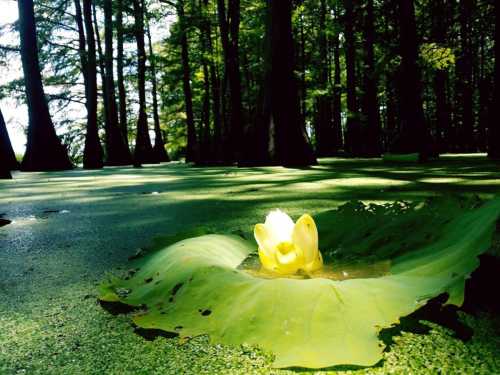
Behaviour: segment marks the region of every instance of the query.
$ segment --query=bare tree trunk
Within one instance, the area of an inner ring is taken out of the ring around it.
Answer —
[[[128,130],[127,107],[127,101],[124,80],[124,35],[123,20],[124,0],[117,0],[116,28],[117,38],[117,80],[119,104],[119,121],[121,130],[126,143],[128,144]]]
[[[108,105],[105,99],[107,97],[106,90],[106,79],[105,75],[104,54],[102,45],[101,40],[97,18],[96,7],[94,1],[90,0],[92,4],[93,20],[93,27],[94,25],[96,43],[98,56],[98,60],[99,72],[101,80],[101,95],[103,110],[104,120],[105,125],[104,127],[106,131],[106,124],[108,117]],[[105,145],[107,151],[107,138],[105,138]]]
[[[71,169],[72,165],[70,161],[65,147],[57,136],[49,111],[48,104],[44,92],[39,64],[36,29],[33,0],[18,0],[19,14],[19,24],[22,66],[23,66],[25,88],[29,114],[28,138],[26,151],[21,166],[22,171],[42,171]]]
[[[86,134],[83,158],[83,167],[87,169],[98,169],[103,167],[103,152],[98,133],[97,118],[97,80],[96,55],[94,33],[92,22],[91,0],[83,0],[84,15],[82,16],[80,0],[75,0],[76,18],[79,34],[80,56],[84,81],[86,98],[87,118],[87,123]],[[85,25],[88,37],[86,41],[84,30],[84,23],[83,19],[85,19]]]
[[[212,38],[212,29],[210,19],[206,16],[202,21],[202,33],[204,41],[204,47],[207,52],[212,54],[207,62],[209,70],[211,94],[212,98],[213,130],[213,140],[209,152],[212,158],[218,161],[222,158],[220,147],[222,140],[222,125],[221,102],[221,92],[220,88],[221,84],[215,63],[215,59]],[[208,1],[203,0],[205,8],[208,6]]]
[[[105,82],[106,86],[105,95],[105,101],[107,102],[106,121],[106,141],[107,159],[106,163],[109,165],[127,165],[132,163],[132,159],[129,147],[123,136],[118,120],[118,116],[116,102],[114,77],[113,66],[113,28],[112,17],[113,13],[111,0],[103,0],[105,36],[105,50],[104,54],[105,74]]]
[[[177,9],[178,13],[179,21],[181,25],[181,55],[183,71],[183,85],[185,100],[186,119],[187,131],[187,139],[186,162],[196,162],[198,158],[198,146],[194,121],[191,86],[190,79],[190,73],[187,31],[187,26],[185,17],[184,0],[179,0]]]
[[[334,151],[336,154],[343,145],[342,127],[341,114],[342,110],[341,97],[342,88],[341,79],[340,53],[339,42],[339,34],[336,34],[333,39],[334,67],[334,75],[333,98],[333,113],[334,143]]]
[[[398,136],[395,143],[392,147],[392,151],[398,153],[419,153],[421,160],[426,160],[429,156],[431,148],[431,141],[425,121],[422,100],[421,73],[417,63],[418,59],[418,46],[414,8],[413,0],[402,0],[399,2],[400,32],[401,71],[400,94],[400,118],[401,122]]]
[[[335,139],[334,134],[331,101],[331,97],[329,93],[328,76],[328,53],[326,23],[326,19],[327,9],[326,0],[320,0],[320,4],[318,24],[319,32],[318,42],[319,54],[318,68],[319,74],[319,84],[322,94],[317,97],[315,103],[317,110],[315,118],[316,151],[316,155],[320,157],[329,156],[335,154],[335,147],[334,143]]]
[[[472,14],[475,8],[474,0],[460,0],[459,9],[460,36],[461,54],[457,60],[456,65],[457,74],[456,89],[458,113],[456,127],[458,131],[458,138],[460,151],[465,152],[471,152],[476,150],[474,136],[473,89],[473,60],[472,39]]]
[[[252,161],[255,164],[275,164],[287,166],[303,166],[315,164],[316,160],[308,140],[300,110],[300,102],[298,92],[298,86],[294,74],[294,55],[291,16],[292,10],[291,1],[275,0],[268,0],[268,15],[266,23],[265,77],[262,98],[262,112],[257,125],[258,133],[255,138],[257,153]]]
[[[352,0],[344,0],[345,12],[345,53],[347,94],[347,115],[345,141],[345,150],[349,153],[356,156],[361,155],[361,148],[362,144],[357,97],[356,92],[356,50],[354,28],[355,19],[354,10],[354,5]]]
[[[493,159],[497,160],[500,159],[500,80],[500,5],[497,1],[494,3],[495,19],[495,29],[494,40],[495,44],[494,49],[495,56],[494,79],[494,93],[489,116],[490,118],[488,133],[489,142],[488,149],[488,156]]]
[[[146,111],[146,91],[145,86],[146,64],[146,58],[144,34],[144,0],[133,0],[135,24],[135,33],[137,48],[138,67],[137,71],[138,77],[139,111],[137,124],[136,141],[134,155],[135,163],[155,163],[157,162],[149,134],[148,121]]]
[[[5,169],[5,173],[11,170],[19,170],[19,164],[15,156],[10,140],[5,121],[0,109],[0,165]],[[4,173],[2,175],[6,176],[10,176],[10,174]],[[8,178],[6,177],[1,177],[2,173],[0,170],[0,178]]]
[[[375,31],[374,27],[373,0],[368,0],[365,9],[364,36],[365,55],[364,56],[364,85],[363,108],[364,129],[363,130],[364,155],[368,157],[376,157],[380,156],[382,151],[381,142],[381,129],[379,107],[377,96],[378,92],[378,82],[375,71],[374,52]]]
[[[219,24],[224,55],[225,81],[228,85],[229,97],[229,108],[228,119],[225,123],[228,128],[226,131],[226,136],[224,148],[227,153],[225,161],[230,162],[238,161],[242,157],[241,152],[241,144],[243,133],[243,123],[241,96],[241,83],[239,57],[239,37],[240,15],[240,0],[229,0],[226,12],[225,0],[217,0]]]
[[[439,152],[444,152],[448,151],[448,144],[449,140],[447,137],[451,125],[450,110],[447,93],[447,87],[448,74],[446,69],[437,69],[434,75],[434,89],[436,100],[436,112],[435,116],[436,120],[436,144]],[[447,14],[449,6],[445,0],[435,0],[433,3],[434,7],[432,12],[433,18],[433,35],[435,42],[441,44],[446,41],[446,37],[448,25],[448,19]]]
[[[171,161],[165,148],[166,139],[164,139],[160,125],[159,111],[158,98],[156,64],[156,57],[153,50],[150,28],[148,23],[146,30],[148,39],[149,51],[149,56],[150,68],[152,79],[151,78],[152,84],[153,110],[154,121],[155,141],[153,149],[154,154],[157,162],[167,162]]]

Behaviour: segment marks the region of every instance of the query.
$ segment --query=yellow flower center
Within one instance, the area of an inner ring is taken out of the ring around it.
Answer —
[[[285,255],[289,253],[294,250],[294,244],[290,242],[282,242],[277,245],[277,249],[281,254]]]

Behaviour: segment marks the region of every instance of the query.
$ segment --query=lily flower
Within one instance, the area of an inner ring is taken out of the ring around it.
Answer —
[[[291,218],[285,213],[279,210],[275,210],[270,212],[267,216],[264,224],[256,224],[254,230],[254,235],[259,247],[258,251],[260,260],[262,265],[266,270],[283,275],[292,275],[301,270],[307,273],[311,273],[322,268],[323,262],[321,254],[318,248],[318,233],[315,222],[311,216],[307,214],[302,215],[295,224]]]

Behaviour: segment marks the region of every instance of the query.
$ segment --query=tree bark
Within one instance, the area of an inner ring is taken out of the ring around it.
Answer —
[[[319,88],[321,91],[320,95],[316,97],[316,106],[317,112],[315,118],[316,154],[318,157],[332,156],[335,152],[335,138],[333,125],[331,97],[329,93],[328,76],[328,51],[327,40],[326,19],[327,9],[326,0],[320,0],[320,5],[318,21],[318,39],[319,59],[317,68],[319,73],[318,80]]]
[[[22,171],[42,171],[71,169],[72,165],[69,159],[66,148],[57,136],[50,114],[43,87],[38,55],[37,38],[33,0],[18,0],[19,14],[19,28],[20,34],[21,56],[24,75],[24,79],[29,116],[27,147],[21,166]]]
[[[112,19],[113,13],[111,0],[104,0],[103,3],[104,18],[105,38],[104,65],[105,65],[105,83],[106,89],[104,93],[107,106],[105,126],[106,136],[107,165],[127,165],[132,163],[132,160],[129,147],[123,136],[118,120],[118,116],[116,104],[115,88],[113,66],[113,26]]]
[[[207,62],[209,70],[211,95],[212,97],[212,107],[213,129],[213,140],[209,152],[214,160],[221,161],[222,155],[219,145],[221,145],[222,139],[222,125],[221,102],[221,90],[220,88],[221,84],[216,64],[215,65],[216,57],[214,51],[212,39],[212,29],[210,20],[208,17],[204,17],[202,21],[202,26],[203,30],[202,33],[204,41],[204,47],[207,53],[211,53],[211,58],[209,58]],[[208,1],[203,0],[205,8],[208,6]]]
[[[160,125],[159,111],[157,82],[156,59],[153,49],[151,34],[149,24],[146,29],[148,41],[149,51],[149,57],[152,88],[153,106],[154,127],[155,135],[155,143],[153,149],[154,154],[156,162],[169,162],[170,160],[167,151],[165,147],[166,139],[164,139]]]
[[[119,104],[119,121],[121,130],[126,143],[128,144],[128,130],[127,107],[127,101],[124,80],[124,38],[123,15],[124,6],[123,1],[125,0],[117,0],[116,26],[117,40],[117,80]]]
[[[92,22],[92,17],[91,0],[83,0],[83,18],[81,7],[80,0],[75,0],[76,17],[79,33],[80,56],[84,81],[86,98],[87,118],[87,122],[85,142],[83,158],[83,167],[86,169],[98,169],[103,167],[103,152],[98,133],[97,118],[97,79],[96,54],[94,32]],[[84,22],[87,34],[87,38],[85,38],[84,27]]]
[[[500,84],[500,5],[496,1],[494,4],[495,18],[494,50],[495,57],[494,74],[494,93],[489,116],[490,118],[488,132],[488,156],[492,159],[496,160],[500,159]]]
[[[375,71],[374,52],[375,28],[374,30],[373,0],[368,0],[366,4],[364,26],[364,84],[363,107],[363,115],[364,125],[363,130],[364,150],[363,155],[369,157],[379,157],[382,151],[381,138],[381,129],[379,107],[377,96],[378,92],[378,82]]]
[[[196,162],[198,159],[198,147],[193,110],[190,72],[187,31],[187,25],[185,17],[184,2],[183,0],[179,0],[177,8],[181,31],[181,54],[183,74],[183,87],[185,99],[186,122],[187,130],[187,139],[186,162]]]
[[[361,153],[362,144],[360,123],[356,91],[356,51],[354,27],[355,19],[353,0],[344,0],[345,12],[345,23],[344,27],[345,37],[345,53],[346,75],[347,97],[347,115],[345,141],[345,151],[354,156],[359,156]]]
[[[262,91],[262,113],[259,117],[257,128],[258,133],[254,139],[256,155],[251,162],[255,164],[270,164],[299,167],[315,164],[316,160],[307,136],[300,111],[300,102],[298,92],[298,84],[294,75],[294,54],[291,17],[292,11],[292,2],[280,0],[267,0],[268,12],[266,23],[266,44],[264,69],[265,69],[264,89]]]
[[[438,152],[444,152],[448,151],[448,145],[449,139],[448,137],[451,124],[450,107],[448,102],[447,87],[448,73],[446,69],[437,69],[434,75],[434,92],[436,100],[436,110],[435,114],[436,122],[436,143]],[[433,36],[436,43],[443,45],[446,41],[446,37],[448,25],[448,19],[447,15],[448,9],[448,4],[443,0],[435,0],[433,3],[434,6],[432,10],[433,20]]]
[[[473,91],[473,70],[472,29],[472,15],[475,5],[473,0],[460,0],[459,9],[460,39],[460,49],[461,53],[456,63],[457,78],[456,85],[457,107],[458,108],[457,119],[455,126],[458,132],[459,150],[462,152],[471,152],[476,150],[474,132]]]
[[[106,80],[104,60],[104,54],[102,45],[97,17],[95,2],[91,0],[92,5],[93,27],[94,25],[96,43],[98,56],[98,62],[99,70],[101,81],[101,94],[102,101],[104,122],[105,126],[104,127],[106,132],[106,123],[108,116],[108,104],[105,98],[107,97],[106,90]],[[105,142],[106,150],[107,152],[107,138],[105,138]]]
[[[15,156],[10,140],[5,121],[0,109],[0,166],[5,169],[3,174],[1,171],[0,175],[9,176],[11,174],[4,173],[12,170],[19,170],[19,164]],[[10,178],[8,177],[0,177],[1,178]]]
[[[421,73],[417,63],[418,59],[418,44],[413,0],[400,0],[399,5],[400,43],[401,64],[400,69],[400,124],[399,133],[395,142],[391,147],[391,151],[397,153],[419,153],[422,161],[429,157],[432,144],[425,122],[422,100]]]
[[[157,163],[158,161],[153,150],[149,133],[148,121],[146,111],[146,91],[145,86],[146,64],[145,39],[144,18],[144,0],[133,0],[135,24],[134,29],[137,47],[138,69],[137,67],[138,81],[139,107],[139,112],[137,124],[136,140],[134,156],[136,163]]]
[[[341,98],[342,87],[341,80],[340,52],[339,43],[339,34],[335,34],[333,41],[334,65],[334,75],[333,98],[333,117],[334,139],[334,151],[336,154],[343,145],[342,125],[341,116],[342,109]]]
[[[239,37],[240,15],[240,0],[229,0],[227,10],[226,9],[225,0],[217,0],[219,24],[223,49],[224,61],[225,81],[227,81],[229,97],[228,119],[225,123],[228,128],[226,132],[225,148],[227,152],[225,161],[230,162],[238,161],[242,158],[241,149],[241,145],[243,133],[243,123],[241,96],[241,84],[239,54]]]

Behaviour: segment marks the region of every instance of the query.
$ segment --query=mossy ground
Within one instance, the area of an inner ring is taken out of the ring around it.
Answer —
[[[140,169],[111,167],[101,171],[75,171],[46,173],[16,174],[14,180],[0,182],[0,214],[14,223],[0,228],[0,374],[144,374],[285,373],[270,368],[271,355],[247,346],[232,348],[210,344],[205,336],[184,343],[163,336],[149,342],[135,333],[128,316],[111,316],[96,303],[96,286],[108,273],[127,266],[127,257],[159,234],[172,234],[200,224],[221,232],[239,230],[249,233],[254,223],[261,221],[270,209],[279,207],[295,217],[305,212],[314,214],[353,199],[375,202],[393,201],[399,199],[420,200],[429,195],[452,192],[478,194],[487,199],[500,192],[499,166],[479,156],[454,156],[426,165],[387,165],[378,160],[327,159],[315,167],[304,169],[266,168],[192,168],[178,164],[151,166]],[[374,368],[356,369],[348,367],[332,369],[341,373],[394,374],[444,373],[483,374],[500,373],[500,318],[485,313],[474,316],[461,313],[461,319],[474,330],[474,337],[468,342],[459,341],[446,329],[431,323],[432,331],[428,334],[403,333],[384,355],[384,361]]]

